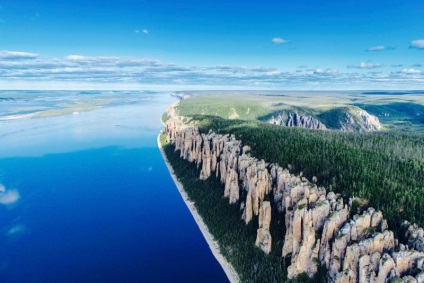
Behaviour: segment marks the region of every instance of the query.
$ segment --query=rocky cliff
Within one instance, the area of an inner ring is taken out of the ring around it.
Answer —
[[[327,117],[322,121],[310,115],[304,114],[300,114],[296,111],[292,112],[288,111],[283,111],[273,114],[270,118],[264,119],[272,124],[289,127],[299,127],[311,129],[319,129],[324,130],[328,128],[344,131],[355,132],[366,132],[377,131],[382,129],[379,119],[375,116],[370,114],[366,111],[358,107],[350,107],[336,108],[319,114],[320,117]],[[328,123],[326,127],[326,123]]]
[[[366,111],[362,109],[358,108],[351,111],[346,111],[344,118],[340,122],[340,130],[345,131],[354,131],[365,132],[378,131],[382,129],[379,119],[375,116],[370,114]]]
[[[347,203],[338,195],[314,184],[302,177],[293,175],[286,169],[276,164],[270,164],[249,155],[249,147],[231,135],[221,135],[210,131],[206,134],[198,131],[194,123],[190,123],[189,119],[176,116],[174,112],[169,112],[170,118],[166,123],[165,132],[169,139],[175,146],[175,150],[180,152],[180,157],[197,164],[200,169],[199,179],[218,178],[224,185],[224,197],[228,198],[229,204],[238,205],[242,211],[242,220],[247,224],[252,221],[259,221],[255,245],[268,255],[272,250],[272,238],[270,233],[272,216],[276,213],[284,214],[285,235],[282,256],[291,256],[291,263],[287,270],[289,279],[303,273],[313,276],[318,270],[319,266],[327,266],[329,282],[424,282],[424,230],[407,222],[403,223],[404,231],[401,239],[395,239],[394,233],[389,230],[381,212],[371,208],[351,217],[354,198]]]
[[[282,112],[270,118],[269,123],[278,125],[282,126],[293,127],[299,127],[313,129],[326,129],[326,126],[321,122],[317,119],[311,116],[298,114],[298,112],[291,113],[290,111],[286,112]]]

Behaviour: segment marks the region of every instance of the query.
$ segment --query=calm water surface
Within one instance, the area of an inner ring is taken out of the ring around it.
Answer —
[[[224,273],[214,258],[169,175],[156,144],[156,138],[161,126],[159,119],[167,105],[175,101],[168,94],[119,92],[110,94],[117,99],[98,110],[71,115],[37,119],[0,120],[0,282],[228,282]],[[0,100],[0,117],[5,117],[12,111],[26,113],[35,105],[43,105],[42,99],[46,98],[46,106],[56,100],[62,103],[83,95],[103,95],[98,93],[21,92],[18,100]],[[15,110],[23,105],[28,108]],[[0,92],[0,98],[8,95]],[[36,94],[37,100],[32,99]]]

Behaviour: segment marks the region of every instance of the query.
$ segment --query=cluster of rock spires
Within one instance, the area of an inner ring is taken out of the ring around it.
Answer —
[[[267,254],[273,249],[270,228],[272,213],[285,213],[285,236],[282,256],[291,256],[291,264],[288,268],[288,277],[293,278],[303,273],[313,276],[318,270],[319,266],[326,266],[328,270],[328,278],[330,282],[382,282],[424,282],[424,230],[410,223],[404,222],[405,233],[401,236],[403,243],[395,238],[393,232],[389,230],[381,212],[371,208],[358,215],[351,216],[353,198],[347,203],[338,195],[310,182],[306,178],[294,175],[277,164],[270,164],[249,155],[249,147],[244,145],[232,135],[220,135],[211,131],[207,134],[199,133],[194,124],[184,123],[176,115],[167,120],[165,131],[168,138],[180,152],[180,157],[201,166],[199,179],[206,179],[213,175],[225,185],[224,196],[228,198],[230,204],[240,205],[243,221],[247,224],[258,216],[259,227],[255,244]]]
[[[272,116],[270,120],[269,119],[269,123],[282,126],[293,127],[299,127],[313,129],[327,129],[327,127],[321,122],[317,119],[311,116],[307,115],[301,115],[296,112],[294,112],[293,116],[292,114],[289,110],[286,114],[286,112],[282,112],[280,113],[276,116]]]
[[[366,111],[362,109],[358,108],[353,113],[349,113],[349,111],[344,112],[344,116],[339,121],[340,126],[339,130],[344,131],[356,131],[360,132],[364,131],[366,132],[377,131],[381,130],[382,127],[379,120],[376,116],[370,114]],[[298,127],[312,129],[319,129],[324,130],[328,127],[322,122],[316,118],[309,115],[301,114],[295,111],[293,115],[290,111],[285,112],[283,111],[270,118],[268,122],[272,124],[289,127]]]

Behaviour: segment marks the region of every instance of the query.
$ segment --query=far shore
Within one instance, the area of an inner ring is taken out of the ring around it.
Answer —
[[[160,137],[161,133],[158,134],[157,140],[158,146],[166,165],[175,184],[183,200],[189,209],[193,217],[210,248],[214,256],[219,263],[223,269],[228,278],[231,283],[241,282],[238,275],[231,264],[228,262],[220,252],[220,248],[218,243],[213,237],[197,211],[193,202],[189,198],[182,185],[178,180],[171,165],[170,165],[162,148],[160,141]],[[161,120],[161,121],[163,125],[163,121]]]

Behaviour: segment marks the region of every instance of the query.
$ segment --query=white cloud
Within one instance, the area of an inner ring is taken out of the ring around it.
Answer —
[[[141,29],[143,30],[136,29],[134,32],[137,34],[144,33],[145,34],[149,34],[149,31],[146,29]]]
[[[220,65],[216,65],[218,66],[214,66],[202,68],[199,69],[210,71],[221,72],[227,72],[236,74],[237,73],[243,74],[254,73],[267,73],[276,71],[276,69],[275,68],[261,67],[250,67],[238,66]]]
[[[348,86],[359,88],[368,88],[372,86],[400,88],[406,85],[412,88],[424,88],[424,75],[405,68],[405,71],[390,72],[384,69],[379,72],[354,72],[338,71],[332,68],[318,67],[311,69],[295,70],[286,70],[261,66],[236,66],[232,65],[198,66],[185,66],[168,63],[149,58],[126,57],[118,56],[86,56],[75,54],[60,59],[12,60],[0,61],[0,89],[28,89],[32,88],[39,89],[154,89],[219,89],[277,89],[282,87],[294,89],[301,89],[309,86],[338,89]],[[369,70],[382,67],[382,65],[369,62],[363,62],[358,65],[350,65],[349,68]]]
[[[84,64],[89,64],[99,66],[123,67],[151,66],[157,66],[155,67],[166,65],[170,64],[163,64],[158,60],[154,59],[142,58],[144,59],[129,57],[107,56],[93,56],[93,57],[77,55],[70,55],[65,58],[73,63]]]
[[[323,69],[317,68],[313,73],[313,74],[318,75],[334,75],[338,73],[338,71],[333,69]]]
[[[380,45],[378,46],[374,46],[367,49],[367,51],[382,51],[386,49],[385,46]]]
[[[421,72],[421,71],[416,69],[410,68],[406,68],[402,70],[401,73],[406,74],[420,74]]]
[[[347,68],[365,69],[370,69],[381,68],[382,66],[381,64],[377,63],[374,64],[372,63],[361,62],[359,65],[348,65]]]
[[[273,38],[271,41],[275,44],[279,44],[286,43],[289,41],[281,38],[276,37],[278,38]]]
[[[79,62],[77,61],[83,61],[87,60],[87,57],[78,55],[68,55],[66,58],[67,60]]]
[[[396,47],[389,47],[381,45],[377,45],[379,46],[374,46],[367,49],[365,50],[368,51],[385,51],[396,50]]]
[[[38,54],[26,52],[14,51],[0,50],[0,60],[15,60],[30,59],[34,59],[38,57]]]
[[[267,75],[272,76],[276,75],[280,75],[283,73],[280,71],[274,70],[276,71],[271,71],[264,73]]]
[[[412,48],[423,49],[424,49],[424,39],[419,39],[411,41],[410,47]]]

